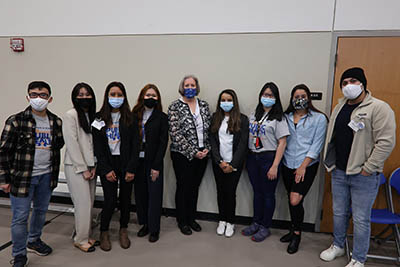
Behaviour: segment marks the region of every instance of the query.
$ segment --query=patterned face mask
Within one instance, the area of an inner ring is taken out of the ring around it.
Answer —
[[[308,108],[308,99],[304,98],[300,98],[292,100],[292,104],[295,109],[298,110],[304,109]]]

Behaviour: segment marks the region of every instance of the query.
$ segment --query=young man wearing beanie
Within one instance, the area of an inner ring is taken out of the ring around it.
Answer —
[[[334,240],[332,246],[320,253],[320,258],[325,261],[330,261],[345,254],[344,247],[351,209],[354,227],[354,238],[352,259],[346,267],[363,267],[369,247],[370,237],[370,222],[371,210],[377,194],[379,185],[379,174],[383,169],[384,163],[395,146],[395,132],[396,128],[394,112],[387,103],[372,96],[371,92],[367,90],[367,81],[362,68],[351,68],[344,72],[340,80],[340,84],[344,98],[340,99],[332,113],[327,132],[324,154],[324,164],[328,172],[332,171],[332,192],[334,231]]]

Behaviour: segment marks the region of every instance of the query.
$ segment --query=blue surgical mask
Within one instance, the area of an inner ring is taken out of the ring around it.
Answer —
[[[109,97],[108,101],[111,106],[111,107],[116,108],[116,109],[121,107],[124,101],[124,97]]]
[[[261,99],[261,103],[264,105],[262,106],[269,108],[267,107],[271,107],[275,104],[276,100],[277,99],[262,96]]]
[[[234,106],[233,102],[229,101],[223,101],[225,102],[220,102],[220,106],[222,110],[223,109],[226,112],[230,112]]]
[[[195,88],[185,88],[184,91],[184,96],[188,98],[192,98],[196,96],[197,92],[197,89]]]

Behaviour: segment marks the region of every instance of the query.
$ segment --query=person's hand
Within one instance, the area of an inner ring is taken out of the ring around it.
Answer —
[[[267,178],[270,180],[273,180],[277,178],[278,169],[277,166],[271,166],[267,174]]]
[[[151,174],[150,172],[151,179],[154,183],[156,180],[159,176],[159,171],[151,169]]]
[[[125,179],[127,182],[131,182],[134,178],[135,174],[127,172],[126,171]]]
[[[203,156],[203,152],[202,151],[198,151],[195,156],[197,159],[201,159],[205,156]]]
[[[88,170],[87,170],[83,172],[82,175],[85,180],[89,180],[92,179],[92,173]]]
[[[223,170],[228,167],[229,164],[227,162],[223,161],[219,164],[219,167]]]
[[[204,157],[207,156],[207,155],[209,151],[208,149],[205,149],[201,152],[203,152]]]
[[[223,170],[224,173],[229,173],[233,172],[233,167],[232,166],[228,164],[226,168],[224,169]]]
[[[116,175],[114,171],[110,171],[110,172],[106,174],[106,179],[111,182],[116,182],[117,180],[117,179]]]
[[[10,188],[11,188],[10,184],[2,184],[4,185],[0,185],[0,189],[2,189],[5,193],[9,193],[10,192]]]
[[[296,169],[295,174],[295,182],[298,183],[302,182],[304,181],[304,177],[306,169],[307,168],[305,168],[301,166],[300,167]]]
[[[363,169],[362,170],[360,174],[364,176],[371,176],[371,174],[367,172]]]
[[[92,175],[93,176],[89,179],[92,179],[96,177],[96,167],[95,167],[90,170],[90,171]]]

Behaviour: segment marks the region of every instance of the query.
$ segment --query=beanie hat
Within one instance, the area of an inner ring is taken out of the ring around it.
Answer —
[[[367,80],[365,76],[363,68],[355,67],[353,68],[347,69],[342,75],[340,81],[340,87],[342,87],[342,83],[344,79],[349,78],[354,78],[361,82],[363,85],[365,91],[367,88]]]

